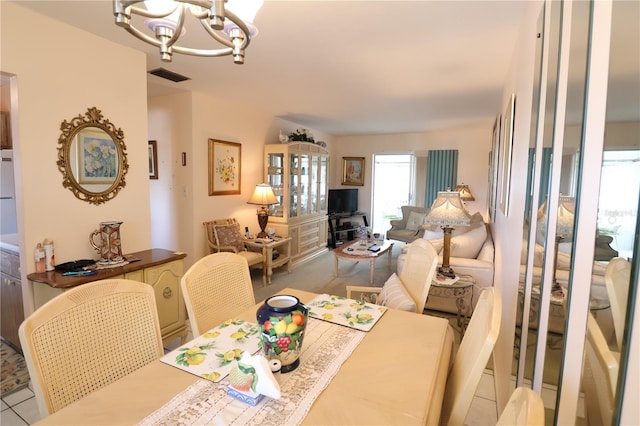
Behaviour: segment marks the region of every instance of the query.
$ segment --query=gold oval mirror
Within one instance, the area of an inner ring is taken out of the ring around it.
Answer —
[[[126,185],[124,177],[128,170],[127,155],[125,151],[124,134],[121,129],[117,129],[109,120],[104,118],[100,110],[95,107],[90,107],[84,115],[78,115],[69,122],[64,119],[60,128],[62,132],[59,138],[58,157],[57,165],[63,176],[63,186],[73,192],[76,197],[89,203],[98,205],[114,198],[121,189]]]

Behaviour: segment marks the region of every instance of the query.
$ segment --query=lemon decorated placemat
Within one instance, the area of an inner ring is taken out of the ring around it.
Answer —
[[[333,295],[325,294],[321,294],[305,305],[309,308],[309,316],[322,320],[368,332],[382,316],[386,312],[387,308],[379,305]]]
[[[237,319],[230,319],[178,348],[168,353],[161,358],[162,362],[214,382],[218,382],[227,376],[235,360],[239,360],[244,350],[252,354],[259,350],[261,328],[258,324]]]

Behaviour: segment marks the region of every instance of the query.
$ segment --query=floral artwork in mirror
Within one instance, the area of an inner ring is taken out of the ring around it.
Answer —
[[[241,144],[213,139],[209,139],[208,154],[208,172],[209,195],[232,195],[241,193]]]
[[[158,169],[157,146],[157,141],[153,140],[148,142],[149,167],[149,179],[158,179]]]
[[[57,166],[63,176],[63,187],[68,189],[79,199],[97,205],[101,204],[115,197],[126,184],[124,178],[129,168],[124,140],[124,132],[104,117],[101,111],[95,107],[90,107],[84,115],[78,115],[69,121],[65,120],[61,123],[60,130]]]

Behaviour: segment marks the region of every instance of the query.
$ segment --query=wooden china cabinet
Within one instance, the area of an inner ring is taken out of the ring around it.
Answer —
[[[265,181],[271,185],[279,203],[271,206],[268,227],[274,228],[277,235],[292,237],[290,256],[294,265],[300,263],[327,251],[327,209],[329,152],[319,145],[307,142],[294,142],[286,144],[265,144]]]

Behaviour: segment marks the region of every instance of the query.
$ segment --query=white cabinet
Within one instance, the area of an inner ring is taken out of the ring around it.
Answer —
[[[291,256],[293,264],[299,263],[327,251],[327,224],[328,166],[329,158],[328,151],[316,144],[305,142],[295,142],[286,144],[273,144],[265,145],[265,181],[271,185],[279,203],[270,207],[269,227],[273,227],[278,235],[291,237]]]

